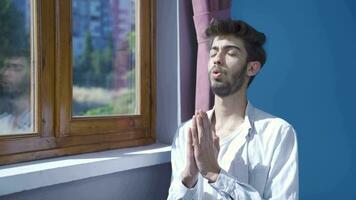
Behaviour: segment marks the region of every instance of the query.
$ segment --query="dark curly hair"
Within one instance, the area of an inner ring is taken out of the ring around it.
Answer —
[[[245,47],[247,52],[247,62],[254,61],[259,61],[261,64],[261,68],[265,64],[266,60],[266,53],[263,46],[266,41],[266,37],[264,33],[258,31],[254,28],[245,22],[241,20],[234,20],[230,19],[224,20],[212,19],[211,23],[205,32],[206,35],[209,39],[211,45],[213,40],[216,36],[232,35],[235,36],[243,41]],[[248,84],[249,86],[255,77],[251,77]]]

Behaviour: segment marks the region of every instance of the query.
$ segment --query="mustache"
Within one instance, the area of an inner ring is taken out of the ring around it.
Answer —
[[[227,70],[223,67],[216,65],[214,65],[211,69],[210,67],[209,73],[212,73],[213,71],[217,71],[221,73],[226,74],[227,72]]]

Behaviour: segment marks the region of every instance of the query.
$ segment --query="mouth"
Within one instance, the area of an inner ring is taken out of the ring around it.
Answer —
[[[212,69],[211,76],[215,79],[216,79],[220,78],[223,74],[221,70],[215,69],[213,71]]]

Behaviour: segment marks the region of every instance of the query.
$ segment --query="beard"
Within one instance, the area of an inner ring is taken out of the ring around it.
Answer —
[[[0,88],[0,92],[1,96],[5,97],[11,100],[13,100],[18,98],[21,96],[25,95],[29,96],[31,91],[31,83],[30,78],[26,76],[25,78],[18,83],[10,83],[4,80],[0,80],[1,85]]]
[[[241,89],[246,79],[247,63],[246,63],[241,70],[236,72],[231,75],[231,79],[229,79],[228,73],[224,68],[217,66],[212,67],[209,71],[209,75],[210,85],[212,90],[214,94],[220,97],[225,97],[230,95],[233,94]],[[210,76],[213,70],[217,70],[216,69],[220,71],[223,75],[223,77],[222,78],[214,79]]]

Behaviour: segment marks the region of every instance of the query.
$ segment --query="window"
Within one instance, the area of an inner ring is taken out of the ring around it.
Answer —
[[[4,164],[50,157],[141,145],[153,143],[155,139],[154,130],[155,98],[154,37],[155,22],[154,13],[154,0],[12,0],[1,0],[0,5],[0,93],[0,164]]]
[[[36,88],[33,87],[35,70],[32,60],[34,51],[33,44],[33,32],[31,24],[33,16],[32,13],[33,8],[27,0],[25,4],[21,1],[16,0],[12,1],[1,1],[0,6],[1,27],[0,34],[0,75],[0,97],[1,101],[0,108],[0,135],[18,134],[22,134],[34,132],[36,128],[34,122],[35,119],[34,112],[36,105],[33,98],[36,93]]]

